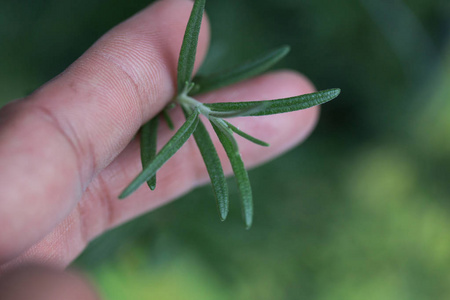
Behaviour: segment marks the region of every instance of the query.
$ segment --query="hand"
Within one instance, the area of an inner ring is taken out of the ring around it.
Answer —
[[[176,63],[192,2],[185,0],[166,0],[158,2],[116,27],[105,35],[64,72],[26,98],[14,101],[0,111],[0,226],[0,272],[29,264],[42,264],[63,268],[79,255],[89,241],[108,229],[164,204],[208,180],[208,176],[200,155],[193,141],[189,141],[158,173],[158,188],[152,192],[145,185],[126,200],[120,201],[116,198],[123,189],[141,170],[138,140],[132,138],[141,125],[159,112],[173,97],[176,86]],[[271,158],[290,148],[305,138],[312,131],[318,116],[318,110],[313,108],[288,114],[261,117],[256,120],[238,119],[234,122],[248,132],[269,142],[272,146],[266,149],[244,141],[239,144],[246,166],[253,166]],[[314,88],[307,79],[292,71],[282,71],[259,77],[199,98],[204,102],[236,101],[280,98],[313,92]],[[201,61],[207,50],[209,38],[209,28],[205,18],[200,37],[197,62]],[[174,132],[162,127],[159,137],[165,143]],[[182,119],[181,112],[175,112],[175,119]],[[224,151],[218,151],[221,158],[225,157]],[[225,172],[230,173],[230,166],[225,166]]]

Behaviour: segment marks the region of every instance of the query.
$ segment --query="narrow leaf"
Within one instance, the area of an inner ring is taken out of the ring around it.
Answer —
[[[226,136],[227,136],[230,143],[232,147],[236,153],[239,153],[239,148],[237,143],[233,136],[233,132],[228,127],[224,120],[219,118],[211,117],[209,119],[213,126],[214,125],[216,126],[214,127],[218,129]]]
[[[158,128],[159,120],[158,116],[157,116],[151,120],[143,126],[142,125],[140,139],[141,159],[143,167],[144,168],[155,158],[157,150],[157,132]],[[156,175],[146,181],[151,190],[154,190],[156,187]]]
[[[277,114],[305,109],[325,103],[334,99],[340,94],[340,89],[332,89],[298,96],[289,98],[273,100],[259,101],[239,102],[217,103],[203,104],[212,110],[225,112],[232,110],[241,110],[252,107],[258,103],[264,103],[268,106],[263,110],[253,113],[246,114],[246,116],[257,116]]]
[[[178,93],[181,93],[185,87],[187,83],[191,83],[191,78],[194,66],[196,56],[198,40],[201,25],[204,11],[205,7],[205,0],[195,0],[193,8],[187,25],[179,58],[177,79]]]
[[[211,182],[215,196],[220,217],[223,222],[226,218],[229,210],[229,197],[228,188],[222,165],[216,150],[208,132],[201,120],[200,120],[194,134],[195,140],[205,163]],[[185,115],[187,115],[187,113],[184,109]]]
[[[189,138],[195,130],[199,121],[199,114],[198,110],[194,110],[194,112],[189,116],[187,120],[169,141],[161,150],[156,156],[119,196],[119,199],[124,199],[138,189],[143,183],[151,178],[156,174],[157,170],[161,168],[167,160],[175,154]]]
[[[174,130],[174,124],[169,114],[167,109],[164,109],[162,113],[166,123],[167,123],[168,127],[172,130]]]
[[[237,183],[241,198],[243,215],[247,229],[251,228],[253,217],[253,205],[252,192],[250,183],[247,172],[238,149],[237,144],[233,138],[231,130],[225,127],[218,122],[215,121],[219,119],[212,119],[211,122],[216,133],[226,152],[231,164]]]
[[[268,105],[266,104],[268,103],[261,102],[257,102],[252,106],[244,107],[244,108],[236,110],[222,111],[218,111],[210,110],[209,115],[214,117],[221,118],[231,118],[250,115],[255,114],[266,109]]]
[[[271,146],[269,144],[254,137],[253,137],[246,133],[240,130],[236,127],[230,123],[225,121],[228,127],[234,132],[244,138],[256,144],[262,146],[267,147]]]
[[[269,69],[287,55],[290,50],[290,46],[283,46],[262,55],[239,66],[220,72],[204,76],[196,76],[193,81],[197,84],[191,94],[192,95],[199,94],[218,89],[253,77],[263,73]]]

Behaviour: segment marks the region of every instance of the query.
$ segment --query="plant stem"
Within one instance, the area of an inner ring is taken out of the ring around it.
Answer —
[[[185,93],[184,92],[177,96],[176,101],[181,105],[186,108],[190,111],[192,111],[192,109],[198,109],[201,114],[209,118],[209,114],[212,110],[204,105],[204,104],[189,96]]]

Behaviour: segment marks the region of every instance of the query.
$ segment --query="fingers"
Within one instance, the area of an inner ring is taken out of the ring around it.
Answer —
[[[39,300],[57,300],[61,299],[70,300],[96,300],[100,299],[93,290],[87,281],[77,276],[62,272],[46,268],[36,266],[34,267],[27,267],[19,269],[0,278],[0,299],[5,300],[24,300],[28,299]]]
[[[30,246],[45,235],[71,211],[94,176],[106,166],[124,149],[140,126],[164,106],[174,95],[177,58],[180,50],[183,35],[193,1],[183,0],[164,0],[157,3],[116,27],[102,38],[78,60],[63,73],[26,99],[13,103],[0,112],[1,127],[0,132],[0,189],[2,193],[0,201],[0,227],[4,229],[0,235],[0,262],[4,261]],[[197,64],[201,62],[208,44],[208,27],[205,20],[200,36]]]
[[[157,189],[151,192],[144,184],[140,189],[125,200],[118,200],[118,196],[122,190],[142,169],[140,160],[138,140],[134,140],[119,157],[93,180],[82,200],[70,216],[42,241],[6,267],[11,267],[28,262],[41,263],[46,262],[61,266],[65,266],[77,256],[91,239],[108,229],[180,196],[194,187],[207,181],[208,177],[204,163],[192,138],[157,174]],[[238,118],[229,120],[243,130],[272,144],[267,148],[258,146],[237,137],[242,156],[247,167],[257,165],[287,150],[306,138],[315,126],[318,116],[318,108],[271,116]],[[205,96],[202,100],[210,102],[275,99],[313,92],[314,88],[308,80],[298,74],[291,72],[280,72],[263,76]],[[208,127],[226,172],[230,175],[231,169],[225,154],[213,131]],[[164,127],[159,135],[161,147],[174,133]],[[175,119],[180,126],[183,116],[179,111]]]

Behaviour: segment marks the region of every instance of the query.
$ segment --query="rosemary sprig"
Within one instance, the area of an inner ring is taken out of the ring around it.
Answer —
[[[235,68],[209,75],[200,75],[192,78],[201,23],[205,7],[205,0],[195,0],[191,15],[187,25],[179,57],[177,82],[178,92],[171,106],[177,105],[181,106],[186,117],[186,121],[163,148],[156,155],[156,146],[159,117],[157,116],[142,127],[141,132],[141,155],[143,170],[118,197],[122,199],[130,195],[146,182],[152,190],[156,187],[156,173],[182,146],[192,134],[200,151],[210,178],[215,196],[219,213],[221,220],[225,220],[228,214],[229,200],[228,189],[219,157],[208,132],[198,116],[203,115],[209,120],[229,159],[238,185],[242,206],[243,216],[247,229],[251,226],[253,219],[253,198],[249,178],[240,154],[238,145],[232,133],[234,133],[256,144],[267,147],[268,144],[245,133],[224,119],[228,118],[248,116],[260,116],[284,113],[305,109],[325,103],[337,97],[340,93],[340,89],[331,89],[299,96],[274,100],[203,104],[192,97],[196,95],[212,91],[261,74],[269,69],[289,52],[290,48],[285,46],[272,51]],[[162,113],[169,127],[174,127],[166,108]]]

